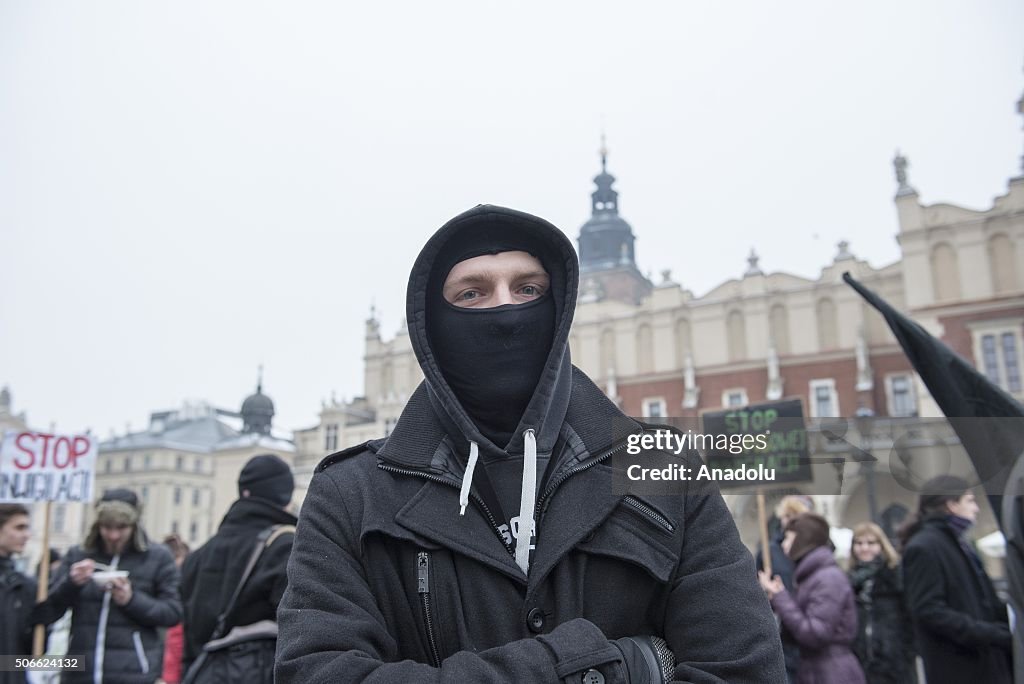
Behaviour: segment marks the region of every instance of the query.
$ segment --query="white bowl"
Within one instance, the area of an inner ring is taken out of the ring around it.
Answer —
[[[116,578],[126,578],[129,576],[129,572],[124,570],[113,570],[111,571],[95,571],[92,575],[93,582],[102,586],[106,585]]]

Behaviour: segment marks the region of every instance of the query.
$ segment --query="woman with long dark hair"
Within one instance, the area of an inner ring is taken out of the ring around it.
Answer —
[[[924,663],[928,684],[959,684],[963,682],[1008,683],[1012,681],[1011,638],[1005,606],[998,598],[977,554],[965,538],[965,534],[975,522],[979,509],[966,481],[955,476],[943,475],[926,482],[920,495],[918,512],[900,532],[904,547],[904,577],[906,597],[914,622],[918,648]]]
[[[913,628],[904,597],[899,555],[879,526],[869,521],[854,526],[850,554],[849,577],[856,598],[858,617],[858,631],[853,649],[863,667],[868,684],[913,684],[916,680]]]

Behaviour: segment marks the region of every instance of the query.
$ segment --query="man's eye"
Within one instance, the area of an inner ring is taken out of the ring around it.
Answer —
[[[539,296],[544,293],[541,288],[537,286],[533,285],[527,285],[520,288],[520,293],[526,296]]]
[[[472,290],[467,290],[457,296],[457,300],[465,301],[474,299],[479,296],[479,292]]]

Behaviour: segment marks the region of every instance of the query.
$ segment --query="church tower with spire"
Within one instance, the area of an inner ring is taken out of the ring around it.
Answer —
[[[610,299],[636,304],[652,290],[652,283],[639,272],[635,260],[635,239],[631,227],[619,214],[618,192],[612,188],[616,178],[607,172],[607,151],[602,134],[601,159],[602,172],[594,178],[596,189],[592,194],[592,216],[581,228],[578,240],[581,271],[581,282],[580,293],[581,301],[588,302]]]

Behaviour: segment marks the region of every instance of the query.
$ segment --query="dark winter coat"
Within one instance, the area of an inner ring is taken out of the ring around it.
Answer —
[[[857,629],[857,614],[852,590],[845,574],[836,564],[831,549],[818,546],[806,554],[796,563],[794,576],[797,587],[792,594],[787,590],[775,595],[771,602],[782,622],[800,646],[801,652],[800,668],[797,681],[801,684],[864,684],[865,678],[859,663],[851,648]]]
[[[289,569],[289,584],[279,610],[278,684],[430,682],[579,682],[587,669],[596,668],[608,684],[627,682],[619,650],[608,640],[639,635],[664,636],[677,659],[676,679],[690,682],[785,682],[780,643],[766,601],[756,583],[752,556],[741,543],[732,518],[717,490],[648,498],[613,493],[611,453],[625,450],[625,436],[642,428],[625,417],[584,374],[570,366],[567,341],[578,277],[573,247],[556,228],[531,216],[494,207],[481,207],[452,221],[425,246],[410,281],[409,329],[426,381],[414,392],[390,437],[329,456],[315,471],[302,509]],[[565,291],[556,294],[556,328],[552,351],[537,389],[506,452],[522,455],[525,427],[536,429],[538,454],[551,454],[549,477],[538,498],[536,547],[528,575],[515,562],[473,480],[471,504],[460,516],[459,493],[471,439],[480,445],[481,458],[496,447],[480,435],[442,379],[426,340],[423,305],[429,257],[448,233],[475,219],[541,233],[560,250],[568,272]]]
[[[1006,556],[1005,563],[1010,601],[1016,615],[1024,616],[1024,458],[1018,458],[1016,464],[1007,479],[1007,485],[1004,491],[1001,524],[1006,540]],[[1013,633],[1013,659],[1018,665],[1014,673],[1015,684],[1024,684],[1024,629],[1017,628]]]
[[[47,622],[57,619],[69,608],[73,609],[68,653],[85,656],[87,671],[66,673],[62,677],[62,684],[93,683],[98,634],[102,631],[105,645],[102,672],[103,684],[150,684],[161,676],[163,661],[163,647],[159,628],[171,626],[181,621],[183,612],[179,595],[179,575],[171,553],[165,546],[149,543],[143,551],[130,547],[120,557],[116,569],[128,571],[133,595],[125,606],[119,606],[112,600],[103,601],[109,594],[92,580],[79,588],[69,579],[71,565],[87,558],[109,565],[114,559],[102,550],[87,551],[80,547],[74,547],[68,551],[59,569],[49,596],[43,607]]]
[[[210,640],[219,615],[226,607],[242,575],[261,532],[274,525],[295,525],[296,516],[262,499],[246,498],[235,501],[225,516],[216,534],[200,548],[188,556],[182,568],[182,597],[185,609],[186,643],[184,661],[185,669],[200,654],[203,644]],[[287,563],[294,538],[293,534],[282,534],[265,550],[239,597],[232,615],[228,617],[228,627],[246,625],[266,619],[275,620],[278,606],[287,584]]]
[[[1011,640],[1005,607],[998,598],[988,577],[961,548],[955,534],[943,519],[925,520],[920,530],[910,538],[904,553],[904,583],[907,600],[915,626],[916,642],[925,667],[928,684],[979,682],[1000,684],[1011,681],[1012,669],[1010,660]]]
[[[913,643],[913,627],[903,594],[902,575],[899,567],[893,569],[883,563],[870,577],[858,572],[851,573],[851,582],[856,598],[858,617],[858,630],[853,650],[861,662],[868,684],[911,684],[916,681],[915,654]]]
[[[33,579],[17,571],[10,557],[0,556],[0,654],[11,655],[30,655],[32,651],[32,628],[29,617],[35,603],[37,585]],[[21,672],[0,672],[0,684],[22,684],[26,681],[25,674]]]

